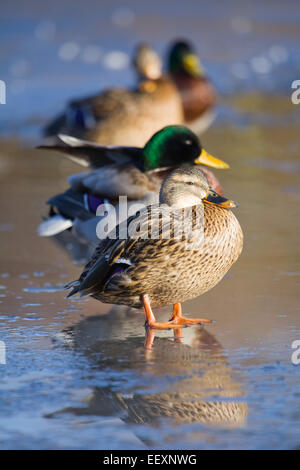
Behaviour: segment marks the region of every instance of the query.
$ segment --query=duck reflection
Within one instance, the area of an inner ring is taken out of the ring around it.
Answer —
[[[247,405],[243,399],[243,392],[227,359],[220,344],[213,335],[204,328],[197,326],[175,330],[175,332],[147,330],[140,326],[140,313],[132,310],[114,306],[108,315],[89,318],[64,331],[66,343],[76,351],[83,352],[89,359],[98,381],[97,373],[104,374],[105,382],[110,384],[103,387],[95,386],[90,394],[83,399],[86,407],[63,409],[53,414],[70,412],[76,415],[118,416],[126,423],[158,425],[164,417],[176,423],[202,423],[230,427],[244,426],[248,411]]]

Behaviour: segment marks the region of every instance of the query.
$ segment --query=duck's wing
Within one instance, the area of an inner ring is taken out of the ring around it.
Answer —
[[[67,122],[65,113],[62,113],[55,118],[45,127],[44,128],[42,132],[44,137],[51,137],[55,136],[65,128]]]
[[[115,163],[121,164],[129,162],[139,166],[142,156],[142,149],[137,147],[117,146],[104,146],[67,135],[60,134],[58,136],[63,143],[62,145],[43,145],[38,147],[39,149],[43,149],[61,152],[70,159],[84,167],[98,168]]]
[[[97,123],[102,120],[113,114],[120,113],[130,105],[135,98],[136,94],[136,90],[121,88],[105,89],[100,93],[69,102],[68,107],[69,110],[89,109],[92,114],[95,121]]]
[[[90,193],[96,196],[105,198],[111,200],[115,200],[119,198],[119,196],[126,196],[130,200],[138,200],[142,198],[150,191],[158,192],[160,187],[159,182],[150,180],[147,174],[143,173],[134,166],[130,164],[125,164],[121,165],[111,165],[98,169],[73,175],[67,179],[73,190]]]
[[[81,295],[92,295],[102,288],[114,270],[114,268],[128,244],[128,240],[119,238],[115,239],[107,238],[100,241],[100,242],[95,250],[94,254],[86,265],[79,279],[70,283],[64,287],[68,289],[72,287],[72,291],[67,295],[70,297],[77,293]],[[128,218],[125,222],[126,227],[129,220]],[[119,231],[120,226],[117,226],[116,230]],[[120,258],[123,262],[127,260]],[[130,266],[130,262],[128,260],[128,267]],[[129,219],[132,219],[136,216],[134,216]]]
[[[133,166],[129,164],[123,165],[110,165],[97,170],[89,171],[73,175],[67,179],[71,188],[60,194],[51,197],[47,202],[51,207],[49,217],[40,224],[38,228],[38,232],[40,236],[51,236],[61,232],[73,226],[74,221],[83,222],[101,214],[97,212],[99,205],[109,212],[113,205],[117,214],[125,212],[130,209],[132,205],[147,205],[157,201],[159,188],[159,184],[149,179],[147,174],[143,173]],[[126,197],[126,200],[123,199],[124,206],[120,205],[120,196]]]
[[[85,267],[79,279],[68,284],[66,288],[73,288],[68,297],[78,293],[81,295],[96,295],[99,291],[101,292],[111,276],[134,265],[137,254],[142,252],[142,257],[148,253],[153,259],[153,249],[157,254],[157,256],[164,256],[161,252],[166,245],[173,245],[178,242],[171,236],[170,238],[170,213],[169,208],[156,204],[145,208],[118,225],[114,231],[108,235],[106,239],[100,241],[92,257]],[[171,234],[174,233],[176,223],[182,223],[181,218],[181,211],[172,213],[171,226]]]
[[[61,194],[56,195],[50,198],[47,202],[50,206],[55,208],[60,214],[72,220],[78,218],[82,220],[87,220],[95,215],[93,213],[89,208],[89,203],[87,199],[84,194],[81,194],[75,191],[70,188],[68,190]]]
[[[45,137],[51,137],[55,136],[60,132],[67,129],[75,131],[86,130],[91,129],[113,114],[117,114],[123,111],[130,103],[135,95],[135,91],[121,88],[104,90],[100,93],[77,99],[71,100],[67,105],[64,112],[59,115],[55,118],[42,130]]]

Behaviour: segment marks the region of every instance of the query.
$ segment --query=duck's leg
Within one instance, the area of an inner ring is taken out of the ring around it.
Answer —
[[[150,328],[161,329],[167,329],[174,328],[179,327],[171,322],[157,322],[155,318],[154,314],[151,308],[149,299],[148,295],[142,295],[141,298],[141,302],[142,300],[145,316],[145,326]]]
[[[178,303],[174,304],[173,312],[168,322],[157,322],[151,308],[148,295],[142,295],[141,300],[143,304],[145,315],[145,325],[148,327],[158,329],[165,329],[178,328],[195,324],[204,323],[210,323],[212,320],[204,319],[189,319],[182,317],[181,304]]]
[[[203,323],[211,323],[212,321],[208,319],[202,318],[198,318],[194,319],[186,318],[182,316],[182,308],[180,303],[175,303],[173,307],[173,312],[168,322],[172,322],[175,326],[185,326]]]

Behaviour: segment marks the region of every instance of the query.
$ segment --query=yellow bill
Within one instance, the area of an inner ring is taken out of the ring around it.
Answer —
[[[203,149],[202,150],[200,154],[194,161],[195,164],[201,164],[220,169],[228,169],[229,165],[225,162],[221,160],[216,158],[209,154]]]
[[[202,75],[204,72],[199,59],[196,54],[190,53],[184,55],[183,60],[184,69],[191,75],[198,76]]]

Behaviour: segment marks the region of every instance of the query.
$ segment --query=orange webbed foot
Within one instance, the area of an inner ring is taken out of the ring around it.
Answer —
[[[143,305],[145,314],[145,326],[155,329],[169,329],[180,328],[197,324],[207,323],[211,323],[211,320],[203,318],[195,319],[191,319],[183,317],[182,314],[181,304],[178,303],[174,304],[173,312],[168,322],[157,322],[151,308],[148,296],[144,295],[141,297]]]
[[[180,303],[176,303],[173,308],[173,312],[168,322],[172,322],[175,326],[179,327],[182,326],[182,327],[187,326],[198,324],[206,323],[210,323],[213,321],[205,318],[186,318],[182,316],[182,310],[181,305]]]

